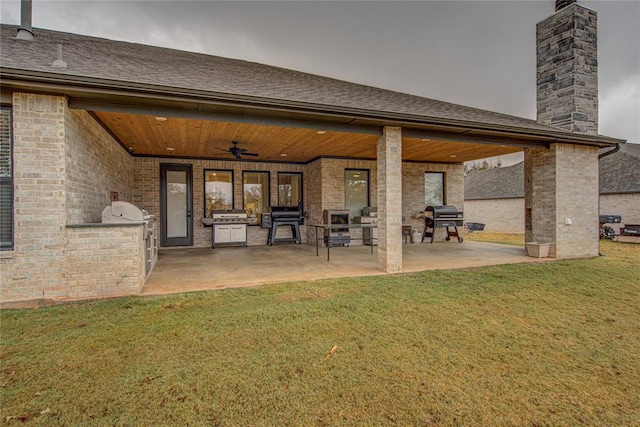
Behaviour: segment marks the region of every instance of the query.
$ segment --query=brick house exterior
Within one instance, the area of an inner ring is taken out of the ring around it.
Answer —
[[[10,194],[11,206],[3,205],[3,219],[11,230],[3,230],[3,249],[0,253],[0,300],[9,301],[43,298],[69,299],[132,294],[142,289],[146,277],[144,224],[102,224],[100,214],[113,193],[142,207],[163,221],[161,174],[163,165],[189,165],[191,173],[193,244],[188,247],[209,247],[211,232],[198,220],[204,210],[204,169],[233,171],[234,208],[243,209],[243,173],[258,171],[268,174],[271,201],[277,201],[277,172],[302,173],[304,205],[310,223],[321,223],[323,209],[345,208],[345,170],[362,169],[369,171],[369,204],[379,207],[377,265],[382,272],[402,272],[402,225],[422,226],[412,215],[425,208],[425,173],[442,172],[444,201],[463,210],[464,186],[463,161],[525,150],[527,183],[525,210],[529,213],[528,230],[535,238],[553,241],[555,257],[597,256],[598,247],[592,236],[597,234],[597,151],[624,141],[597,135],[578,133],[579,129],[560,129],[549,124],[254,63],[39,29],[30,29],[33,39],[22,37],[17,27],[3,24],[1,38],[2,108],[10,117],[2,130],[6,149],[3,195]],[[238,137],[251,140],[262,153],[259,161],[232,160],[207,141],[229,141]],[[266,229],[249,226],[248,245],[266,244]],[[570,209],[579,232],[563,233],[564,216]],[[573,193],[560,184],[571,180],[585,190]],[[574,119],[583,119],[581,112],[568,114]],[[582,8],[578,5],[568,5],[569,12]],[[562,192],[560,200],[550,195]]]

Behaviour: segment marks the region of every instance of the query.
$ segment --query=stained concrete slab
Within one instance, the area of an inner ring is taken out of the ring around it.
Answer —
[[[287,244],[271,246],[199,248],[187,249],[160,249],[158,262],[141,292],[142,295],[157,295],[192,291],[253,286],[270,283],[314,280],[328,278],[381,275],[385,274],[377,269],[377,258],[375,246],[372,255],[370,246],[333,247],[330,253],[330,261],[326,261],[326,248],[320,248],[318,257],[314,245]],[[466,241],[462,243],[455,242],[403,244],[403,273],[442,269],[452,269],[493,265],[545,261],[540,259],[528,257],[523,247]]]

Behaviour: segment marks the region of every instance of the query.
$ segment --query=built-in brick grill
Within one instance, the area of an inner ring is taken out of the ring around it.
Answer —
[[[462,227],[464,220],[462,211],[458,211],[456,207],[452,205],[445,205],[443,206],[427,206],[425,210],[425,226],[422,237],[422,241],[424,242],[425,237],[429,237],[432,244],[433,242],[436,228],[444,228],[446,231],[446,240],[449,241],[452,236],[457,238],[459,243],[463,243],[463,238],[458,231],[458,227]]]
[[[299,227],[302,217],[299,207],[279,206],[275,206],[271,207],[270,224],[268,236],[268,244],[272,245],[275,243],[296,243],[301,244],[301,236]],[[285,238],[278,238],[276,237],[278,226],[289,226],[291,229],[291,237]]]
[[[140,223],[144,224],[144,236],[146,248],[145,255],[145,271],[148,273],[151,269],[152,265],[157,254],[157,239],[155,235],[155,223],[154,225],[155,216],[150,214],[146,210],[142,209],[135,205],[124,201],[114,201],[104,208],[102,214],[102,222],[112,224],[125,224]]]

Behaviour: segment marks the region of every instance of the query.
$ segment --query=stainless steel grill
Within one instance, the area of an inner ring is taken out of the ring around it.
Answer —
[[[426,237],[430,238],[430,243],[433,243],[436,228],[444,228],[446,232],[446,240],[449,241],[451,237],[457,237],[459,243],[463,243],[463,238],[459,233],[457,227],[462,227],[464,220],[462,211],[458,211],[456,207],[451,205],[446,205],[442,206],[427,206],[425,210],[425,225],[421,241],[423,242]]]

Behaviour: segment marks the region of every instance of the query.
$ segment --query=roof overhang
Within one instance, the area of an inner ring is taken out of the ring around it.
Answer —
[[[492,152],[505,154],[528,147],[547,147],[555,143],[562,143],[592,146],[600,148],[610,147],[626,141],[597,135],[578,134],[552,128],[536,129],[397,113],[300,102],[146,84],[82,77],[56,73],[19,70],[0,66],[3,90],[60,95],[68,97],[70,108],[86,110],[107,117],[111,114],[146,116],[164,116],[187,120],[211,121],[254,126],[269,126],[290,129],[299,129],[341,132],[345,134],[379,136],[383,126],[399,126],[403,128],[403,137],[421,141],[434,141],[464,144],[468,154],[462,157],[451,156],[451,163],[487,157],[486,152],[479,150],[475,158],[468,144],[490,145],[496,148]],[[123,144],[127,145],[122,136],[116,134]],[[430,160],[414,158],[409,160]]]

